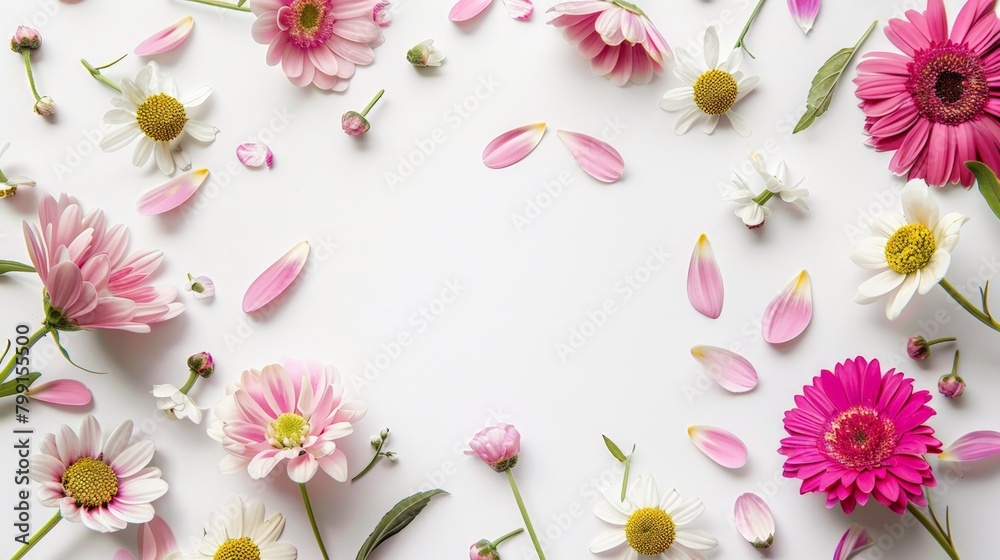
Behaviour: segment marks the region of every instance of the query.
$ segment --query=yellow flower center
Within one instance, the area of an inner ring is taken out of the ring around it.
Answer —
[[[261,556],[259,548],[249,537],[242,537],[237,539],[230,539],[224,542],[217,550],[213,557],[213,560],[260,560]]]
[[[720,115],[726,113],[735,103],[738,93],[738,85],[732,74],[718,69],[712,69],[700,75],[694,85],[694,100],[699,109],[710,115]]]
[[[663,509],[647,507],[638,510],[631,514],[625,526],[625,533],[629,545],[640,554],[647,556],[653,556],[664,552],[671,546],[676,537],[676,527],[671,517]]]
[[[67,468],[64,472],[61,480],[66,496],[74,498],[79,507],[93,508],[105,506],[119,493],[118,476],[107,464],[100,460],[88,457],[82,457]]]
[[[936,249],[936,244],[932,230],[921,224],[908,224],[896,230],[886,243],[885,256],[888,264],[891,269],[900,274],[909,274],[925,267],[930,261]]]
[[[309,433],[310,427],[308,422],[303,416],[293,413],[283,413],[276,419],[270,422],[268,430],[269,441],[274,447],[282,448],[298,447],[305,439]]]
[[[136,117],[139,127],[146,136],[156,141],[165,142],[170,141],[178,137],[183,130],[187,120],[186,112],[184,106],[174,97],[161,93],[149,97],[138,106]]]

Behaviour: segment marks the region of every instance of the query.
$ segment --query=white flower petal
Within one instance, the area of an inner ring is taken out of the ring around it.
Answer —
[[[951,254],[947,251],[943,249],[938,249],[933,255],[931,259],[925,267],[920,270],[920,277],[919,281],[918,292],[922,295],[926,294],[943,279],[949,268],[951,259]]]
[[[920,271],[906,275],[904,280],[897,291],[891,295],[888,301],[886,309],[886,315],[888,319],[893,320],[897,318],[916,292],[920,281]]]
[[[903,283],[905,276],[898,273],[892,270],[887,270],[880,273],[861,284],[858,289],[858,294],[865,297],[880,297],[892,291]]]
[[[930,195],[928,186],[922,181],[910,181],[902,190],[902,202],[904,213],[908,223],[920,223],[933,231],[938,223],[939,211],[937,204]]]

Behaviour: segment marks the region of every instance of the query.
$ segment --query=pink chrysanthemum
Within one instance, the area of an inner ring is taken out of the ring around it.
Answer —
[[[63,193],[58,201],[47,195],[40,198],[38,226],[23,225],[31,260],[45,287],[46,325],[54,329],[69,331],[83,329],[116,329],[137,332],[149,332],[151,324],[175,317],[185,309],[182,303],[176,303],[177,289],[170,286],[150,286],[147,281],[162,261],[163,253],[157,250],[144,250],[126,255],[130,232],[124,224],[106,228],[103,211],[93,210],[85,215],[76,199]]]
[[[260,369],[244,371],[238,384],[231,384],[227,389],[227,395],[215,406],[215,418],[208,434],[221,443],[229,455],[220,462],[220,471],[230,473],[246,469],[254,480],[264,478],[282,461],[288,459],[287,471],[290,479],[297,483],[306,483],[321,467],[333,480],[344,481],[347,477],[347,458],[334,441],[352,433],[353,425],[367,412],[364,403],[348,400],[338,372],[333,366],[325,366],[315,361],[286,360]]]
[[[929,0],[926,12],[907,11],[907,20],[891,19],[885,31],[887,38],[904,53],[872,52],[859,64],[856,95],[861,99],[860,105],[866,116],[865,130],[871,136],[866,142],[878,151],[895,151],[889,167],[894,174],[923,179],[933,187],[955,182],[970,187],[975,179],[964,163],[971,160],[980,160],[1000,172],[1000,25],[995,10],[996,0],[969,0],[959,13],[950,34],[943,0]]]
[[[155,517],[152,502],[166,493],[168,486],[161,478],[161,470],[147,466],[154,454],[154,443],[145,439],[129,446],[133,426],[131,421],[124,422],[103,442],[101,429],[94,417],[87,415],[82,423],[79,435],[63,424],[56,434],[45,434],[39,445],[40,453],[33,457],[30,477],[41,485],[38,497],[43,506],[59,508],[62,517],[70,521],[81,522],[90,529],[104,533],[122,530],[130,523],[146,523]]]
[[[827,493],[827,508],[839,504],[848,514],[859,504],[864,505],[871,496],[900,515],[910,502],[920,506],[927,506],[922,487],[933,487],[936,483],[930,466],[922,455],[941,452],[941,442],[933,437],[934,430],[923,423],[936,412],[925,404],[932,398],[928,391],[914,392],[913,381],[892,369],[882,375],[878,360],[867,361],[860,357],[837,365],[833,372],[824,369],[795,399],[797,407],[785,413],[784,426],[790,436],[782,440],[779,452],[787,457],[784,467],[784,477],[803,479],[800,493],[821,492]]]
[[[266,62],[272,67],[280,62],[284,72],[293,84],[303,87],[311,83],[323,90],[345,91],[356,67],[370,65],[374,59],[373,49],[383,43],[382,31],[375,20],[375,0],[249,0],[249,7],[258,18],[252,26],[252,37],[259,43],[269,45]]]

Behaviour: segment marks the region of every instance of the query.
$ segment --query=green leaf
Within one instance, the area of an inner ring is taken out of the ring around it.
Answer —
[[[0,260],[0,275],[10,272],[36,272],[36,269],[29,265],[14,261]]]
[[[8,339],[6,345],[5,349],[0,357],[0,361],[2,361],[7,355],[12,345],[11,340]]]
[[[58,330],[52,330],[51,333],[58,349],[70,364],[79,369],[88,373],[103,375],[107,372],[101,372],[90,370],[79,365],[74,362],[67,351],[61,343],[59,332]]]
[[[976,161],[968,161],[965,164],[971,172],[975,175],[980,191],[995,215],[1000,219],[1000,181],[992,169],[983,163]]]
[[[605,444],[612,455],[620,462],[625,462],[627,458],[625,455],[615,443],[606,436],[602,435],[604,440]]]
[[[804,130],[813,124],[816,119],[827,111],[830,106],[837,84],[860,46],[872,32],[879,22],[874,21],[859,41],[852,47],[847,47],[840,50],[827,60],[819,70],[813,79],[807,98],[807,109],[793,130],[793,134]]]
[[[388,539],[401,531],[414,520],[435,495],[448,493],[439,489],[434,489],[429,491],[417,493],[397,503],[390,511],[386,513],[360,549],[355,560],[367,560],[377,547]]]
[[[247,0],[239,0],[237,4],[238,7],[242,7],[245,4]]]
[[[19,384],[22,384],[29,387],[42,375],[38,372],[32,372],[27,375],[27,381],[24,381],[22,375],[22,380],[16,379],[12,379],[1,384],[0,385],[0,397],[9,397],[18,394],[17,388]]]

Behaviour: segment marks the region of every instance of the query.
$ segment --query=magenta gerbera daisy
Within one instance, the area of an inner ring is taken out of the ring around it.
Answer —
[[[892,369],[882,374],[878,361],[859,357],[837,365],[832,372],[824,370],[795,399],[796,407],[785,413],[784,426],[789,436],[781,441],[779,452],[787,457],[784,467],[784,477],[803,479],[800,493],[822,492],[827,494],[827,508],[839,503],[846,513],[851,513],[858,504],[864,505],[872,497],[901,515],[910,503],[927,506],[923,487],[933,487],[937,483],[924,454],[941,452],[941,442],[933,437],[934,430],[923,423],[936,412],[926,404],[932,398],[928,391],[914,391],[913,380]]]
[[[866,142],[878,151],[895,151],[889,167],[893,173],[926,180],[929,185],[938,186],[958,182],[969,188],[975,179],[964,163],[971,160],[981,161],[1000,172],[1000,23],[995,11],[996,0],[969,0],[960,11],[949,36],[944,0],[929,0],[925,13],[908,11],[905,19],[890,19],[885,35],[903,54],[884,52],[869,53],[859,65],[856,92],[866,117],[865,129],[870,137]]]

